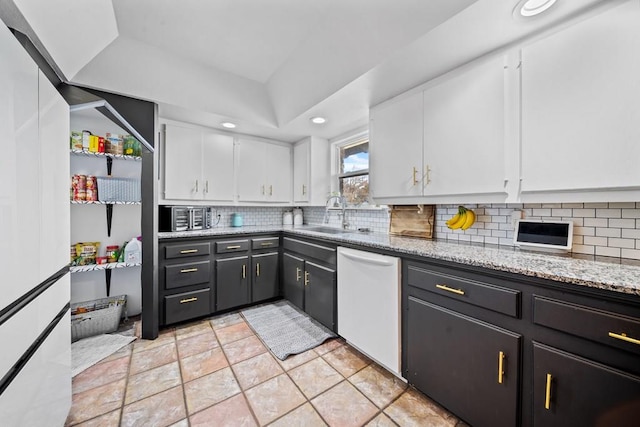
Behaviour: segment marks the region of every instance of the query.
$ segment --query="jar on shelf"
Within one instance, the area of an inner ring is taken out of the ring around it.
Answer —
[[[117,262],[118,260],[119,250],[119,246],[117,245],[111,245],[106,247],[106,254],[107,262],[112,263]]]

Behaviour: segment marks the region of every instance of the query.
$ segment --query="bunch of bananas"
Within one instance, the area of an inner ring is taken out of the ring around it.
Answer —
[[[463,206],[458,206],[458,213],[451,217],[446,223],[449,229],[459,229],[466,230],[474,224],[475,220],[475,214],[473,210],[468,209]]]

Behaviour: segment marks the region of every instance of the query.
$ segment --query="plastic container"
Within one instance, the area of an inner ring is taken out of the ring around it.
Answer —
[[[293,225],[293,215],[291,211],[287,211],[283,213],[283,225]]]
[[[136,238],[134,238],[129,241],[125,247],[124,252],[124,262],[130,264],[138,264],[142,262],[142,247],[141,242]]]
[[[303,225],[303,210],[299,208],[297,208],[293,210],[293,225]]]
[[[231,226],[234,227],[239,227],[243,226],[243,218],[240,214],[234,213],[231,217]]]

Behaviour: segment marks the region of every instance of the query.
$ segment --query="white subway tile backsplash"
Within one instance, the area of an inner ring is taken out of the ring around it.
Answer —
[[[584,242],[586,245],[601,246],[607,247],[608,241],[606,237],[585,236],[584,238]]]
[[[608,247],[625,248],[630,249],[634,249],[635,247],[635,240],[631,239],[615,238],[609,238],[608,243]]]
[[[596,236],[607,237],[612,237],[617,238],[621,237],[621,229],[617,228],[596,228],[596,232],[595,234]]]
[[[586,245],[576,244],[572,246],[572,251],[576,253],[582,254],[593,255],[595,254],[595,247],[590,245]]]
[[[622,218],[640,218],[640,209],[622,209]]]
[[[620,257],[621,255],[621,249],[612,247],[596,246],[595,251],[595,255],[601,256],[616,257]]]
[[[595,209],[573,209],[573,211],[572,216],[577,217],[582,217],[586,218],[589,217],[595,217],[596,212]]]
[[[609,227],[622,228],[635,228],[635,220],[633,219],[613,219],[613,218],[608,220],[608,225]]]
[[[610,208],[627,208],[634,209],[636,206],[635,202],[612,202],[608,204],[609,209]]]
[[[540,209],[533,209],[532,212],[532,216],[551,216],[551,209],[549,208],[542,208]]]
[[[620,218],[622,210],[620,209],[607,209],[601,208],[603,209],[596,209],[596,216],[602,218]]]
[[[605,218],[584,218],[584,226],[587,227],[607,227],[609,223],[609,220]],[[574,217],[575,215],[575,209],[574,211]]]
[[[608,203],[604,202],[600,202],[596,203],[586,203],[584,204],[584,208],[606,208],[610,205]]]
[[[640,229],[622,229],[621,232],[621,237],[624,238],[629,238],[639,240],[639,244],[640,242]]]
[[[621,256],[622,258],[626,258],[640,260],[640,250],[636,249],[622,249],[621,252]]]
[[[552,209],[551,215],[555,217],[568,217],[572,216],[572,209],[566,209],[554,208],[556,209]]]
[[[574,234],[585,236],[595,236],[595,228],[591,227],[574,227]]]

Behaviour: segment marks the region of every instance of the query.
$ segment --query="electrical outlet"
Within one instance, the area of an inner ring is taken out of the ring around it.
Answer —
[[[524,211],[517,209],[518,210],[514,210],[511,215],[512,219],[512,225],[515,229],[516,222],[520,219],[524,218]]]

